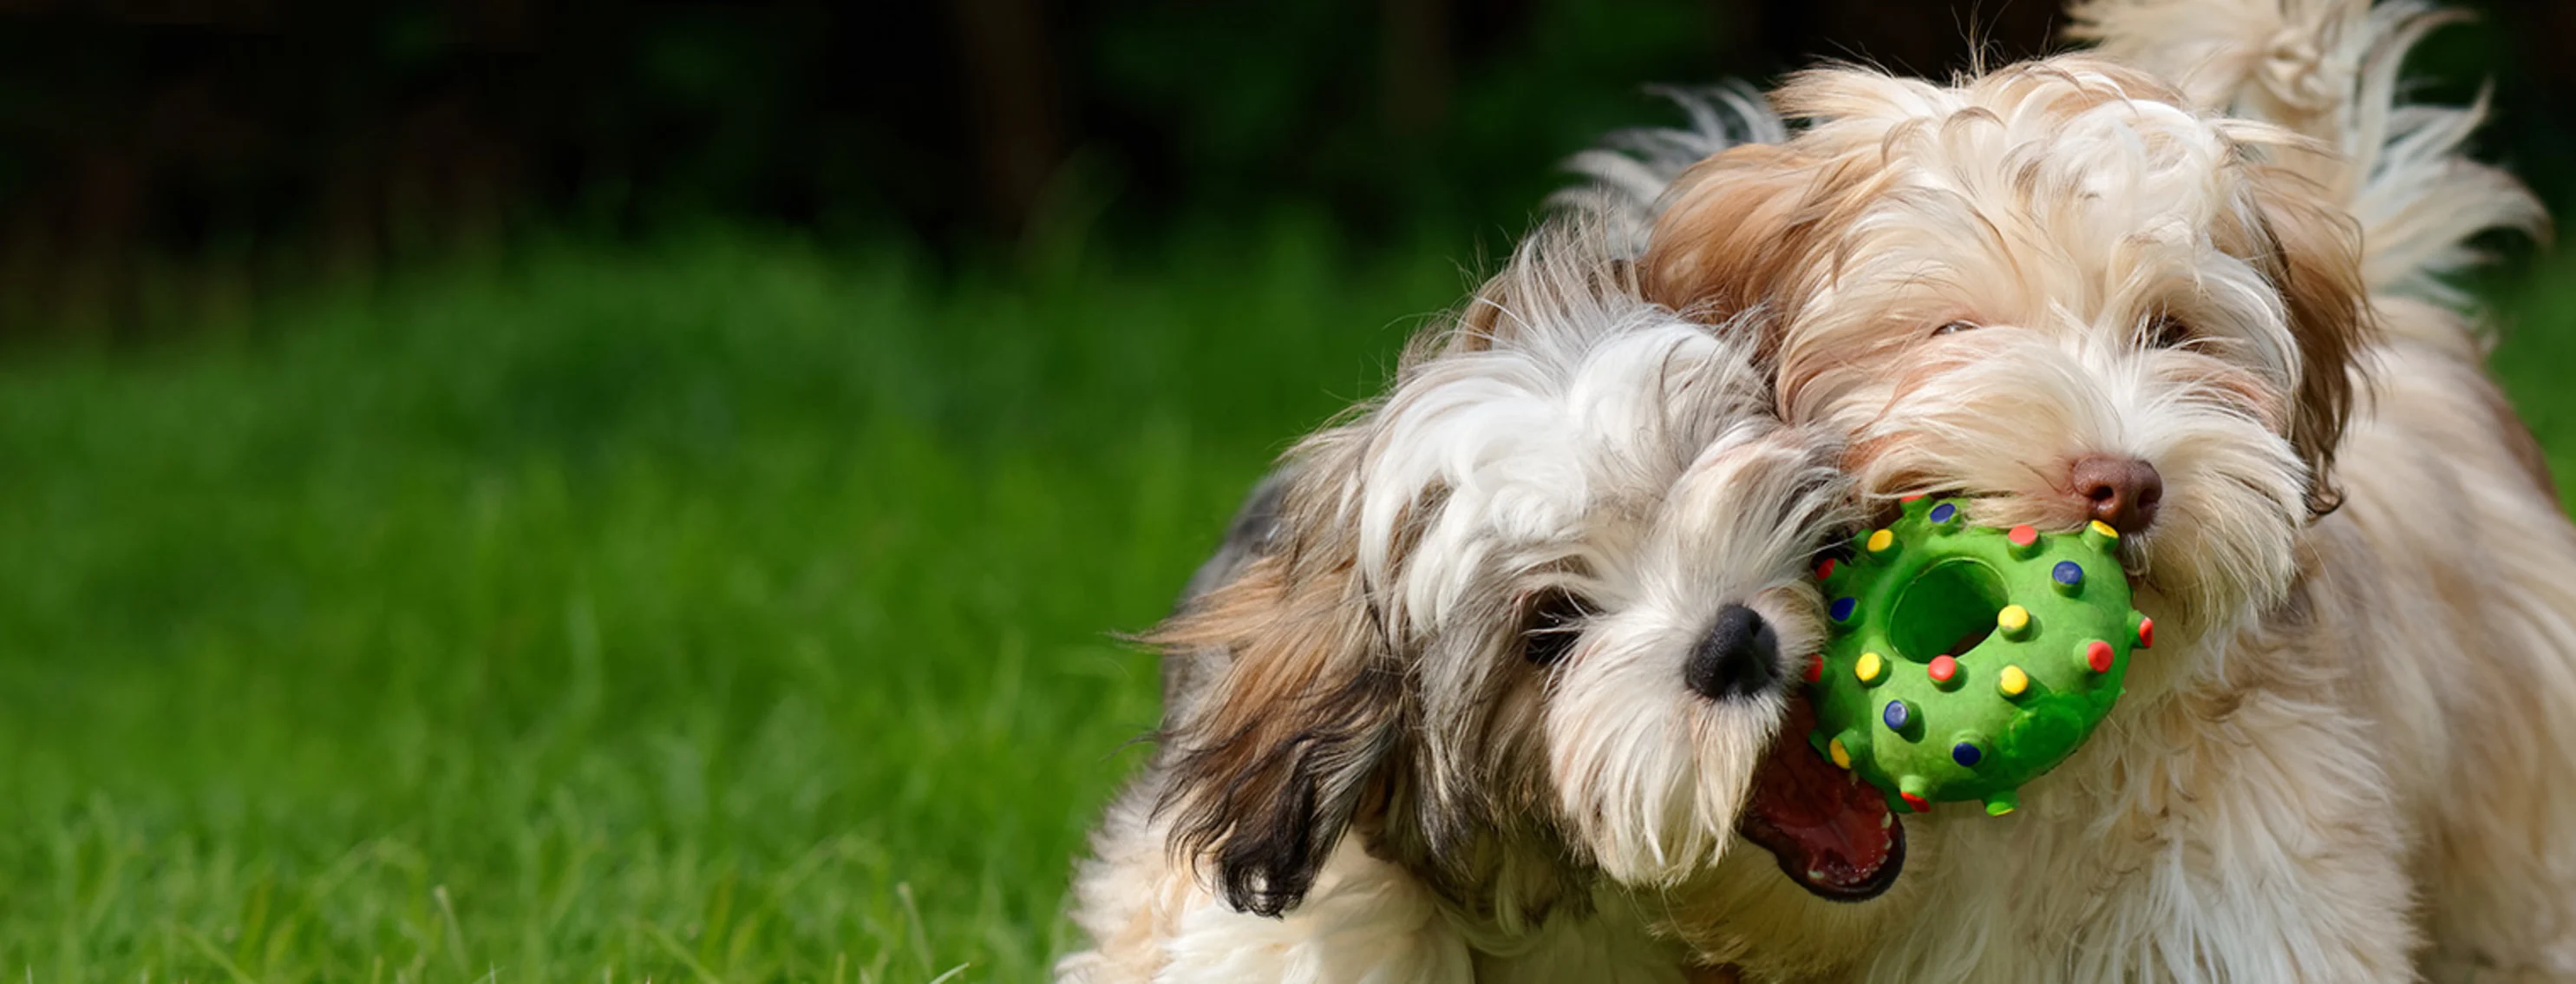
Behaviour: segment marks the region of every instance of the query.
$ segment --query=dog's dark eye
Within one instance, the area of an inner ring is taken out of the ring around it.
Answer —
[[[1551,590],[1535,597],[1529,607],[1522,634],[1523,656],[1529,663],[1541,666],[1552,665],[1565,657],[1579,637],[1583,620],[1590,614],[1589,607],[1582,599],[1568,592]]]
[[[2148,326],[2144,336],[2147,345],[2154,348],[2173,348],[2190,342],[2198,336],[2189,324],[2170,314],[2160,314]]]
[[[1964,320],[1955,320],[1936,327],[1931,333],[1934,337],[1946,336],[1975,329],[1981,326],[1972,322]]]

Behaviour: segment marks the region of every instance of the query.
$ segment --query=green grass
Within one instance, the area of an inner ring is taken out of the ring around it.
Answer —
[[[22,357],[0,379],[0,859],[0,979],[40,981],[757,980],[1037,980],[1066,938],[1061,895],[1093,810],[1140,757],[1128,744],[1155,723],[1155,663],[1111,637],[1152,623],[1280,443],[1374,386],[1416,315],[1458,297],[1462,274],[1434,251],[1394,265],[1337,259],[1327,237],[1287,232],[1133,271],[1072,263],[1014,282],[971,277],[941,288],[899,257],[836,257],[753,237],[606,254],[563,249],[412,279],[370,299],[314,297],[244,332],[125,355]]]
[[[1373,259],[1337,256],[1329,237],[1288,230],[1173,251],[1161,265],[1058,262],[1025,279],[935,279],[898,256],[828,256],[776,239],[719,236],[654,250],[534,249],[508,261],[420,275],[369,297],[314,295],[240,330],[115,355],[18,356],[0,377],[0,815],[0,978],[39,981],[932,981],[1033,981],[1067,940],[1061,893],[1095,808],[1140,756],[1128,743],[1154,723],[1154,664],[1110,635],[1149,624],[1208,547],[1244,486],[1287,439],[1375,386],[1415,316],[1453,302],[1465,281],[1438,248]],[[2556,376],[2576,361],[2576,289],[2516,294],[2508,377],[2555,448],[2576,448],[2576,400]]]

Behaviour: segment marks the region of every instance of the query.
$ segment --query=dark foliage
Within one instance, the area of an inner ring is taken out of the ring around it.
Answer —
[[[623,233],[708,218],[782,223],[832,237],[904,236],[952,253],[1052,229],[1135,240],[1184,223],[1229,224],[1282,208],[1313,209],[1361,238],[1433,226],[1494,240],[1519,228],[1559,158],[1607,128],[1668,118],[1640,86],[1766,76],[1819,57],[1850,57],[1926,73],[1967,66],[1974,35],[1992,58],[2031,54],[2050,40],[2055,5],[2035,0],[1960,5],[1862,0],[1496,0],[1326,0],[1278,5],[1222,0],[955,0],[947,6],[819,1],[585,4],[562,0],[456,0],[347,5],[294,0],[56,3],[0,2],[0,296],[29,311],[132,314],[134,283],[154,264],[206,270],[222,283],[298,280],[318,267],[353,271],[533,225]],[[2483,75],[2500,79],[2503,157],[2529,163],[2566,156],[2560,109],[2576,96],[2576,67],[2555,54],[2576,39],[2576,8],[2486,0],[2486,23],[2445,35],[2423,59],[2464,96]]]

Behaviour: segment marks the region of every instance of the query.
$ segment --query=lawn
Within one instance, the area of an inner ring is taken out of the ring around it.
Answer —
[[[1154,663],[1112,637],[1156,618],[1248,483],[1286,439],[1376,386],[1409,328],[1463,292],[1462,245],[1348,255],[1327,234],[1286,227],[1170,248],[1163,262],[1046,259],[1024,276],[936,275],[899,253],[826,254],[777,237],[711,234],[656,247],[545,246],[405,277],[362,294],[318,288],[241,324],[119,353],[16,353],[0,366],[0,551],[17,573],[0,586],[0,977],[44,981],[1036,981],[1067,938],[1061,894],[1093,809],[1141,756],[1129,742],[1155,721]],[[2576,399],[2556,376],[2576,360],[2576,288],[2509,290],[2515,392],[2576,474]]]
[[[607,253],[559,247],[413,277],[363,297],[319,293],[236,330],[116,355],[17,356],[0,374],[0,551],[16,568],[0,595],[0,974],[37,980],[930,980],[1036,980],[1064,936],[1059,900],[1090,811],[1139,756],[1127,744],[1155,722],[1154,663],[1111,636],[1151,624],[1279,442],[1373,387],[1412,320],[1458,295],[1463,275],[1432,249],[1402,263],[1340,261],[1326,236],[1287,232],[1141,269],[1058,261],[1025,278],[935,277],[898,255],[824,255],[778,239],[721,236]]]

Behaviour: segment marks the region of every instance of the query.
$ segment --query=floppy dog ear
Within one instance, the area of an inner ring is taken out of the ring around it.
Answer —
[[[1159,809],[1173,814],[1172,847],[1194,863],[1211,864],[1222,894],[1238,910],[1276,917],[1300,902],[1355,816],[1383,796],[1383,768],[1402,739],[1403,679],[1359,588],[1355,556],[1323,544],[1296,543],[1260,560],[1159,627],[1146,640],[1169,654],[1215,649],[1230,655],[1220,678],[1168,726],[1165,737],[1174,756]]]
[[[2286,419],[2286,435],[2310,468],[2308,505],[2313,515],[2323,516],[2341,503],[2330,472],[2355,399],[2355,363],[2374,332],[2360,259],[2359,226],[2347,213],[2329,202],[2318,185],[2276,165],[2255,165],[2249,168],[2256,213],[2255,261],[2281,296],[2300,361],[2294,401]]]
[[[1777,319],[1793,314],[1816,285],[1795,280],[1798,271],[1819,269],[1814,254],[1861,204],[1869,170],[1856,161],[1837,160],[1781,145],[1745,145],[1729,149],[1694,166],[1677,180],[1640,266],[1641,293],[1650,301],[1710,322],[1750,315],[1760,330],[1761,355],[1772,355],[1786,326]]]

